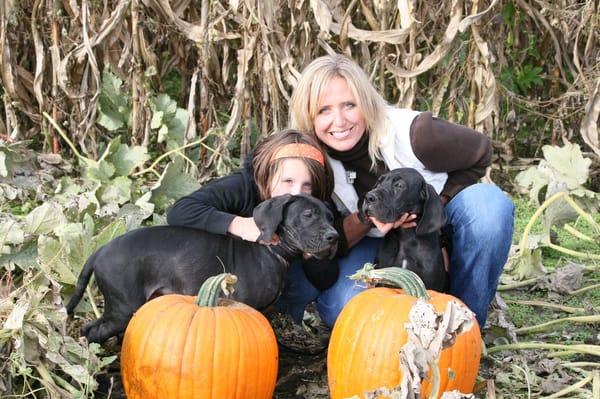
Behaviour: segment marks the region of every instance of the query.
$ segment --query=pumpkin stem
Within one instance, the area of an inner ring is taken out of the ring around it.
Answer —
[[[230,294],[234,291],[233,288],[238,278],[234,275],[229,273],[224,273],[208,278],[202,285],[197,296],[196,303],[198,306],[211,307],[217,306],[217,300],[221,290],[226,295]]]
[[[384,283],[403,289],[408,295],[428,300],[430,297],[424,284],[417,274],[407,269],[396,267],[391,267],[376,269],[374,264],[370,263],[365,263],[364,267],[349,277],[350,279],[363,281],[369,284]]]

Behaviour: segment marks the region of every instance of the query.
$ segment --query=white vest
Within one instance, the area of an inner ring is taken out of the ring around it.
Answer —
[[[410,128],[414,119],[418,116],[420,112],[407,109],[403,109],[388,107],[385,112],[388,119],[388,132],[382,139],[379,146],[383,160],[389,170],[404,167],[415,168],[435,190],[439,195],[447,180],[447,173],[430,172],[415,155],[410,140]],[[333,199],[338,209],[343,215],[357,212],[358,195],[352,184],[347,178],[345,169],[341,161],[336,160],[328,156],[328,160],[333,171],[335,183]],[[379,237],[383,235],[374,227],[366,235],[373,237]]]

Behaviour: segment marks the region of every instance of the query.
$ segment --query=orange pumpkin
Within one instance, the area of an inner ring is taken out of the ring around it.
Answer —
[[[422,281],[413,273],[407,270],[396,268],[374,269],[372,265],[368,264],[352,278],[357,279],[361,276],[370,282],[383,281],[405,289],[378,287],[365,290],[350,300],[343,309],[334,326],[330,339],[327,361],[329,390],[332,399],[345,398],[357,395],[362,399],[367,392],[376,392],[379,398],[388,397],[390,390],[398,389],[403,374],[400,368],[400,351],[407,342],[408,338],[407,324],[410,311],[420,297],[433,306],[436,314],[443,313],[452,300],[465,308],[465,317],[469,319],[463,332],[458,331],[454,342],[442,350],[420,387],[422,397],[429,397],[432,389],[432,370],[436,372],[439,384],[433,389],[440,397],[443,392],[456,389],[464,393],[472,393],[479,366],[481,351],[481,341],[479,327],[472,313],[455,297],[433,291],[426,291]]]
[[[275,335],[268,321],[261,313],[246,305],[230,300],[217,300],[219,286],[225,281],[231,284],[235,282],[235,276],[222,274],[209,279],[203,284],[197,297],[180,295],[165,295],[149,301],[136,312],[127,327],[122,345],[121,360],[121,371],[125,393],[128,399],[163,399],[167,398],[222,399],[272,398],[276,381],[278,364],[278,350]]]

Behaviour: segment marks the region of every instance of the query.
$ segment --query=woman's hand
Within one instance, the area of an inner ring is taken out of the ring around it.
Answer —
[[[416,214],[403,213],[399,219],[392,223],[385,223],[380,221],[374,217],[369,217],[372,222],[377,229],[384,234],[386,234],[391,230],[401,227],[402,228],[409,228],[416,227]]]

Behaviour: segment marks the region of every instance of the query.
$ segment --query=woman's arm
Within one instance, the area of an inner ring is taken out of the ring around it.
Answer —
[[[436,172],[447,172],[448,178],[440,196],[445,204],[455,195],[464,188],[477,182],[485,173],[486,168],[491,164],[493,150],[490,139],[481,133],[467,127],[432,117],[431,113],[426,112],[419,115],[413,122],[411,129],[411,143],[415,154],[427,169]]]

